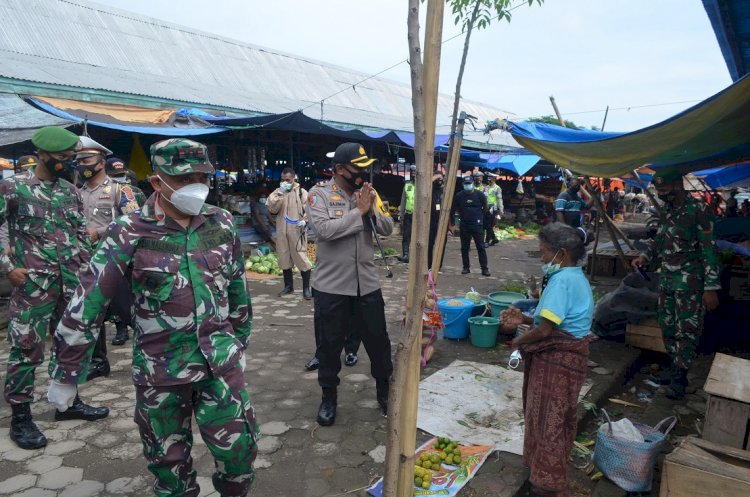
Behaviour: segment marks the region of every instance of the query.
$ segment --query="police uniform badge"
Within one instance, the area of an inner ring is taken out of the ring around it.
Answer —
[[[106,194],[110,193],[112,189],[111,185],[107,185],[103,188],[102,192]]]
[[[310,195],[308,200],[311,207],[315,205],[317,201],[317,195]]]

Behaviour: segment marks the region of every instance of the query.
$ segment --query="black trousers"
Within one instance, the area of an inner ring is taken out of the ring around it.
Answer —
[[[484,234],[483,225],[479,224],[466,226],[463,222],[460,226],[461,253],[463,266],[465,268],[470,268],[469,255],[470,245],[473,238],[478,254],[478,256],[481,269],[488,269],[488,262],[483,238]]]
[[[338,375],[341,368],[341,354],[348,332],[357,329],[371,362],[371,375],[379,382],[388,381],[393,370],[390,341],[387,333],[382,290],[376,291],[363,296],[351,296],[332,294],[316,291],[314,301],[317,349],[316,355],[320,363],[318,370],[318,383],[323,388],[336,388],[340,382]]]
[[[431,222],[429,234],[428,251],[428,269],[432,269],[432,265],[434,248],[436,240],[438,228],[438,222]],[[438,271],[442,267],[445,254],[445,250],[444,249],[442,255]]]
[[[491,241],[498,241],[494,232],[494,229],[496,222],[494,213],[492,213],[488,210],[484,215],[484,223],[485,239],[485,243],[489,243]]]
[[[402,256],[408,256],[410,247],[411,236],[412,228],[412,214],[405,213],[403,216],[403,228],[402,239]]]

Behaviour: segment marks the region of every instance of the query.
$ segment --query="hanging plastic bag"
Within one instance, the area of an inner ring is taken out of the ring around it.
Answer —
[[[524,194],[524,190],[522,182],[522,181],[519,177],[518,183],[516,189],[516,193],[520,194],[518,195],[522,195]]]

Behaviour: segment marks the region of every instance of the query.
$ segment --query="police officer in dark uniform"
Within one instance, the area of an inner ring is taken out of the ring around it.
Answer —
[[[317,335],[318,381],[322,389],[322,400],[316,421],[323,427],[334,423],[336,417],[338,376],[341,366],[340,356],[347,334],[355,327],[359,329],[360,335],[371,362],[371,374],[376,379],[377,399],[383,415],[387,413],[389,381],[393,370],[390,342],[386,328],[384,304],[377,268],[373,260],[373,225],[378,234],[389,236],[393,229],[393,221],[372,186],[366,181],[369,177],[369,168],[375,160],[368,158],[363,147],[357,143],[344,143],[337,148],[333,156],[333,180],[312,187],[308,196],[308,217],[317,237],[317,265],[313,274],[314,309]]]
[[[461,251],[463,268],[462,274],[470,273],[469,251],[472,238],[477,249],[480,266],[483,276],[491,276],[488,267],[488,262],[484,242],[484,231],[483,220],[488,207],[486,196],[481,192],[476,190],[471,176],[465,176],[463,183],[464,189],[456,195],[451,211],[449,232],[453,233],[455,227],[453,223],[455,213],[458,212],[460,219],[460,229]]]

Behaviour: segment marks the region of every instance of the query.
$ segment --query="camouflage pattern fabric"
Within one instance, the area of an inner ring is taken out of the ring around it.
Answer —
[[[149,469],[156,477],[153,488],[157,497],[198,496],[200,490],[196,480],[196,473],[192,468],[191,448],[192,444],[191,418],[193,411],[202,437],[216,462],[216,469],[212,479],[214,487],[222,496],[245,496],[254,480],[253,462],[257,454],[258,424],[246,390],[242,371],[238,366],[222,377],[210,378],[191,384],[174,387],[156,387],[136,386],[135,420],[139,428]]]
[[[698,341],[702,332],[704,309],[702,300],[704,291],[720,289],[719,266],[714,244],[712,215],[706,206],[687,195],[684,203],[678,207],[666,202],[662,207],[662,222],[655,238],[644,255],[653,266],[661,266],[660,278],[659,319],[667,351],[677,367],[687,369],[694,358]]]
[[[193,217],[187,231],[158,209],[155,193],[149,199],[140,213],[119,218],[111,225],[92,258],[90,266],[65,313],[55,335],[57,352],[50,361],[50,374],[54,379],[67,383],[82,383],[86,377],[89,362],[106,307],[114,296],[119,281],[124,277],[130,281],[135,307],[132,374],[135,385],[166,386],[198,382],[210,376],[218,377],[235,367],[246,345],[252,327],[252,316],[239,237],[228,212],[210,205],[204,206],[200,214]]]
[[[0,247],[0,271],[6,274],[17,268],[25,268],[28,273],[24,283],[13,289],[10,300],[8,333],[10,348],[4,394],[10,404],[30,403],[33,397],[35,369],[44,360],[44,346],[48,330],[54,328],[62,310],[66,306],[79,282],[77,274],[88,264],[91,247],[86,231],[81,198],[73,185],[64,180],[40,181],[31,167],[27,174],[14,176],[0,183],[0,223],[7,222],[12,243],[11,254],[6,254],[5,247]]]
[[[214,174],[214,169],[209,160],[207,147],[200,143],[191,140],[176,138],[161,141],[152,145],[150,149],[152,167],[157,168],[170,176],[194,173],[199,173]]]

